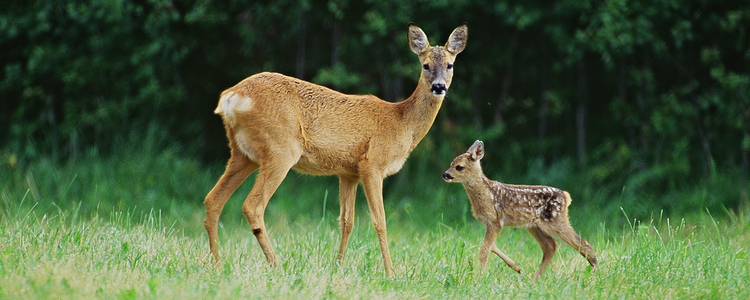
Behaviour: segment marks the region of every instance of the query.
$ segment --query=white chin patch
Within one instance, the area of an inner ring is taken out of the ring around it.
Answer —
[[[433,95],[437,97],[444,97],[446,94],[446,92],[432,92]]]

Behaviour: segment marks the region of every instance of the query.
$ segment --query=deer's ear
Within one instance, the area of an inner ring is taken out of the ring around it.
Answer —
[[[410,48],[414,53],[419,55],[423,53],[430,47],[429,42],[425,33],[414,23],[409,23],[408,36],[409,44]]]
[[[465,23],[455,29],[451,34],[445,46],[446,50],[455,55],[456,55],[463,51],[466,45],[468,37],[468,28],[467,23]]]
[[[469,149],[468,151],[473,161],[474,160],[480,160],[483,158],[484,154],[484,145],[482,141],[477,140],[474,143]]]

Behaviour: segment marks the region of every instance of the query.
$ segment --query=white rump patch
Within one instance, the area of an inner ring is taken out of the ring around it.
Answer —
[[[214,113],[222,115],[231,115],[233,112],[249,110],[251,105],[251,99],[248,97],[242,96],[233,92],[228,92],[221,97],[218,105]]]
[[[214,112],[216,114],[222,115],[225,120],[230,121],[230,123],[234,123],[234,114],[239,111],[246,111],[250,109],[252,102],[250,98],[238,94],[233,92],[227,92],[221,96],[219,103],[217,107]]]

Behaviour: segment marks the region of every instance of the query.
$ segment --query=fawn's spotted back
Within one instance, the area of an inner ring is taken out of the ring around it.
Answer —
[[[546,221],[550,221],[561,216],[565,216],[567,212],[567,208],[570,203],[570,198],[567,193],[557,188],[544,186],[512,185],[502,183],[495,181],[490,184],[493,195],[493,200],[495,207],[498,211],[503,211],[508,214],[510,219],[520,219]],[[516,220],[516,222],[505,222],[505,225],[512,226],[519,226],[523,224],[514,225],[514,223],[526,223],[522,220]],[[511,217],[515,215],[520,217]]]

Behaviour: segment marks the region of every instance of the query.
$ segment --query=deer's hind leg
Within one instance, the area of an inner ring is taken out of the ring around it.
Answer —
[[[541,248],[543,252],[543,257],[539,268],[534,277],[535,282],[539,279],[550,263],[557,249],[558,245],[554,238],[542,229],[538,227],[531,227],[527,229],[530,233],[537,241]]]
[[[218,224],[219,218],[224,206],[229,198],[251,173],[258,169],[259,165],[251,160],[237,149],[235,144],[230,138],[231,156],[229,160],[225,171],[216,184],[208,194],[205,199],[204,203],[206,207],[206,217],[204,220],[204,226],[208,234],[210,251],[214,260],[214,264],[218,267],[220,264],[220,257],[218,247]]]
[[[267,260],[272,267],[278,265],[279,261],[269,240],[264,221],[264,213],[268,202],[299,157],[299,155],[293,156],[284,155],[273,157],[273,160],[269,159],[261,160],[260,172],[257,176],[253,187],[251,191],[243,204],[243,211],[251,227],[252,232],[258,241],[265,255]]]

